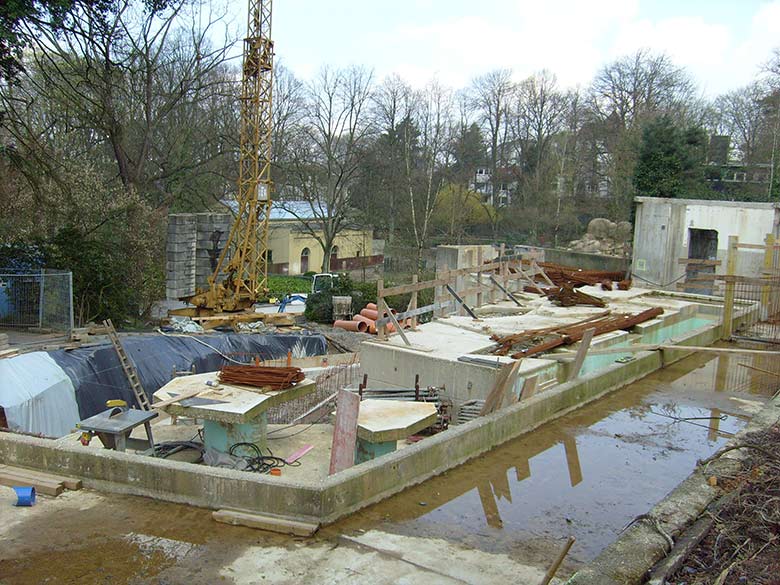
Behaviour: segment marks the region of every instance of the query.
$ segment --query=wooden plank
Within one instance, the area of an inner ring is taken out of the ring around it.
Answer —
[[[519,359],[512,363],[505,365],[499,372],[492,389],[489,394],[479,415],[489,414],[499,409],[505,393],[514,383],[518,375],[522,359]]]
[[[160,409],[185,399],[192,398],[204,393],[218,390],[218,387],[203,386],[205,388],[194,389],[182,391],[181,393],[174,397],[150,405],[152,409]]]
[[[62,483],[56,482],[55,483],[29,477],[25,475],[14,474],[3,470],[0,474],[0,485],[23,487],[30,486],[34,487],[38,493],[53,496],[57,496],[63,492],[65,488]]]
[[[722,262],[719,260],[692,259],[692,258],[678,258],[678,264],[691,265],[715,266],[719,266]]]
[[[34,470],[6,465],[0,465],[0,472],[7,472],[16,475],[24,476],[54,484],[61,483],[66,489],[73,490],[78,490],[82,488],[82,482],[80,479],[60,476]]]
[[[732,354],[763,355],[775,357],[780,357],[780,352],[774,351],[728,348],[663,344],[654,345],[648,344],[636,344],[628,346],[619,346],[598,350],[591,350],[588,355],[605,355],[619,353],[633,353],[647,351],[670,350],[711,353],[720,354]],[[566,361],[575,359],[576,352],[567,352],[544,355],[541,359],[549,359],[557,361]]]
[[[590,328],[585,331],[579,345],[571,371],[568,380],[570,381],[574,379],[578,376],[588,352],[589,351],[591,342],[596,331],[596,328]]]
[[[349,468],[354,465],[354,460],[357,436],[357,423],[360,405],[360,397],[356,394],[343,389],[338,392],[336,415],[334,426],[329,473],[330,475]]]
[[[397,320],[401,320],[442,309],[447,308],[453,304],[453,301],[448,300],[441,303],[435,303],[394,315]],[[391,322],[390,316],[376,320],[376,326],[385,325]]]
[[[319,524],[273,516],[266,516],[243,511],[223,509],[212,512],[212,518],[218,522],[231,525],[238,525],[285,534],[289,534],[297,536],[312,536],[319,529]]]
[[[539,384],[538,385],[539,378],[538,374],[525,379],[519,396],[519,400],[524,400],[532,397],[537,392]]]

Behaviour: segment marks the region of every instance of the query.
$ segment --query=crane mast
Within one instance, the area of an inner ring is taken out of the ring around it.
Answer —
[[[244,48],[240,105],[240,127],[239,174],[237,188],[237,214],[214,270],[208,281],[208,290],[187,299],[202,312],[237,311],[251,307],[267,289],[267,256],[268,224],[272,197],[271,160],[273,66],[273,44],[271,40],[272,0],[248,0],[248,32],[244,42]]]

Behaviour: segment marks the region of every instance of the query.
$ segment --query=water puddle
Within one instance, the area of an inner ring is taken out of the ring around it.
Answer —
[[[647,377],[615,393],[455,469],[363,511],[327,529],[341,531],[376,529],[407,535],[441,538],[490,552],[500,552],[532,562],[548,560],[564,536],[573,535],[578,539],[570,555],[575,565],[593,559],[636,516],[646,512],[692,472],[697,460],[714,452],[746,424],[771,395],[778,379],[761,381],[737,363],[754,364],[749,358],[711,355],[696,355]]]

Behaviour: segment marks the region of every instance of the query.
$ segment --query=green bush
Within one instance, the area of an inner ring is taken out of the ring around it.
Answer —
[[[311,280],[304,277],[276,275],[268,275],[267,285],[269,289],[268,293],[269,297],[282,297],[287,294],[308,293],[311,289]]]

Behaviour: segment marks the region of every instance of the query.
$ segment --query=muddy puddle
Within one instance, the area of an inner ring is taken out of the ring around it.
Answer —
[[[742,356],[719,356],[698,354],[658,372],[568,416],[562,418],[451,471],[404,492],[327,528],[326,532],[376,529],[406,535],[439,538],[491,552],[499,552],[534,563],[548,558],[566,535],[578,538],[568,561],[575,565],[591,560],[635,517],[647,511],[692,472],[698,459],[708,456],[729,440],[772,395],[778,378],[738,365],[745,364],[766,369],[768,364]]]

